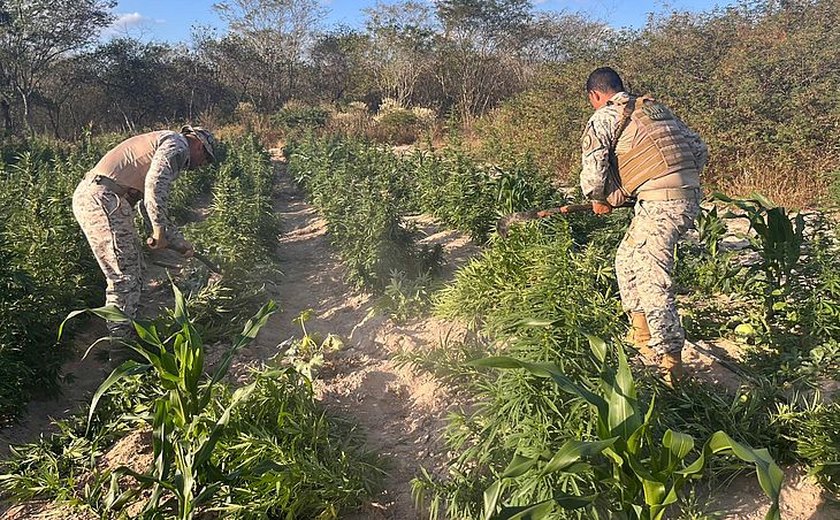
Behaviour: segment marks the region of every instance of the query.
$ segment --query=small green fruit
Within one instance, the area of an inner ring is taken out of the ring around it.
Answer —
[[[747,323],[743,323],[736,326],[734,331],[736,335],[746,337],[750,337],[755,336],[756,332],[753,326]]]

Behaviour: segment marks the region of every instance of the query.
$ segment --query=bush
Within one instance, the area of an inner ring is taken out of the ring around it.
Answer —
[[[824,66],[833,61],[840,47],[840,35],[833,29],[840,21],[837,0],[805,0],[786,3],[741,3],[729,9],[703,14],[677,12],[651,19],[646,27],[636,32],[617,33],[600,48],[546,70],[528,90],[507,100],[477,126],[487,157],[495,157],[496,149],[512,155],[532,154],[540,168],[567,183],[574,182],[580,164],[578,139],[591,112],[582,89],[587,76],[595,67],[609,64],[618,70],[630,92],[652,95],[669,105],[675,113],[704,138],[711,151],[709,165],[703,176],[704,183],[736,196],[745,196],[755,190],[787,206],[802,207],[824,199],[835,167],[840,130],[834,122],[840,119],[840,101],[835,94],[835,78]]]
[[[412,185],[409,176],[408,162],[402,160],[389,151],[361,141],[308,138],[287,148],[289,160],[289,173],[311,193],[312,200],[325,216],[332,241],[347,266],[349,281],[355,285],[380,292],[390,280],[392,272],[402,272],[413,278],[426,272],[439,261],[423,249],[416,246],[413,233],[402,219],[402,214],[407,206]]]
[[[273,117],[273,122],[281,127],[285,130],[301,130],[303,131],[323,128],[326,124],[330,116],[330,112],[324,107],[299,104],[289,102]]]
[[[63,316],[72,308],[95,303],[102,291],[101,274],[84,236],[72,214],[71,199],[78,182],[97,160],[100,152],[84,142],[79,147],[67,148],[35,142],[32,150],[20,153],[9,163],[0,163],[0,277],[3,289],[0,294],[0,364],[5,375],[0,403],[0,419],[4,422],[16,416],[22,409],[31,391],[52,395],[58,391],[59,368],[68,351],[66,342],[59,344],[55,338],[55,331]]]

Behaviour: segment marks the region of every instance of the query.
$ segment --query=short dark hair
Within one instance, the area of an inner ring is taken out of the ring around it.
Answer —
[[[591,72],[586,82],[586,92],[597,91],[604,93],[616,92],[621,92],[625,90],[622,80],[616,71],[609,67],[600,67]]]

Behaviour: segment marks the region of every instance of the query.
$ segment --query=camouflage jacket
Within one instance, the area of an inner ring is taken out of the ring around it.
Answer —
[[[190,155],[188,140],[181,133],[165,130],[138,135],[125,140],[108,152],[95,166],[92,173],[114,179],[118,184],[133,189],[142,199],[139,208],[143,214],[146,225],[163,228],[168,239],[183,239],[181,233],[168,219],[167,206],[172,184],[182,170],[188,168]]]
[[[610,155],[615,151],[610,149],[622,115],[622,109],[616,106],[616,103],[625,103],[629,96],[628,92],[618,92],[605,105],[594,112],[587,124],[581,138],[582,160],[582,170],[580,176],[580,184],[584,196],[592,200],[605,201],[605,183],[611,167]],[[678,123],[686,136],[699,169],[702,170],[708,160],[708,149],[698,134],[687,127],[682,121],[677,118]]]

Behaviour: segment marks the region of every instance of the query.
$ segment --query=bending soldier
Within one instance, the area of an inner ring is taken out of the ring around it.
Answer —
[[[152,249],[172,248],[190,257],[194,250],[177,228],[170,223],[167,213],[167,203],[172,183],[183,169],[195,169],[215,160],[214,149],[216,141],[210,132],[200,127],[184,126],[180,133],[166,130],[146,133],[127,139],[108,152],[82,180],[73,194],[73,212],[83,231],[106,279],[106,304],[116,305],[127,317],[134,318],[138,306],[141,288],[140,255],[133,224],[133,208],[139,201],[152,236],[146,241]],[[109,322],[108,327],[112,336],[124,337],[130,332],[127,324]]]
[[[707,161],[708,151],[705,143],[664,105],[650,98],[632,96],[625,91],[621,78],[612,68],[604,67],[591,72],[586,84],[588,98],[595,111],[589,120],[582,137],[582,169],[580,181],[583,194],[591,200],[595,214],[605,214],[635,198],[634,217],[616,253],[615,265],[622,305],[631,318],[631,340],[645,357],[659,365],[668,382],[682,375],[681,351],[686,337],[676,309],[672,277],[675,245],[688,229],[692,228],[699,211],[700,187],[699,176]]]

